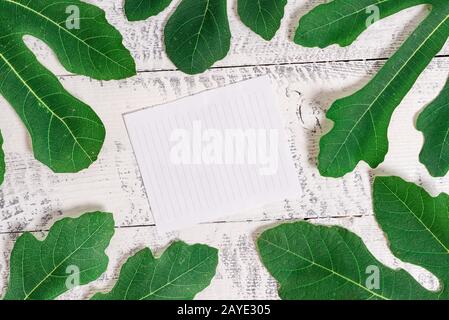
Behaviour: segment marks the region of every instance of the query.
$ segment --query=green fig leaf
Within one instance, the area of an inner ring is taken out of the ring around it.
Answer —
[[[15,244],[11,254],[10,265],[10,275],[8,288],[5,296],[5,300],[46,300],[53,299],[70,289],[72,285],[83,285],[97,279],[106,270],[108,263],[108,258],[104,251],[109,244],[110,240],[114,233],[114,221],[111,213],[94,212],[85,214],[77,218],[65,218],[55,223],[51,228],[44,241],[39,241],[31,233],[26,232],[19,237]],[[71,278],[78,279],[80,283],[72,283]]]
[[[210,67],[217,61],[223,59],[227,54],[230,48],[230,41],[231,37],[228,20],[226,0],[183,0],[168,21],[164,31],[166,51],[172,62],[182,71],[188,74],[195,74],[202,73]]]
[[[149,248],[140,251],[126,261],[121,270],[119,278],[115,286],[110,292],[105,294],[99,293],[93,296],[93,300],[157,300],[180,299],[185,300],[194,298],[196,294],[206,288],[210,283],[215,274],[218,261],[218,250],[204,245],[188,245],[179,241],[170,245],[160,258],[156,259]]]
[[[263,263],[270,273],[280,283],[279,294],[282,299],[291,300],[347,300],[358,299],[362,300],[377,299],[383,300],[396,299],[409,299],[413,298],[426,299],[431,298],[436,295],[425,289],[404,270],[394,270],[387,267],[375,259],[358,236],[343,228],[337,227],[318,226],[307,222],[297,222],[284,224],[264,232],[257,240],[257,245]],[[370,280],[373,271],[379,276],[378,280]]]
[[[432,103],[427,106],[419,116],[417,120],[417,129],[422,131],[425,139],[423,147],[420,154],[420,162],[424,164],[431,175],[435,177],[441,177],[446,175],[449,169],[449,112],[449,80],[440,94]]]
[[[280,27],[281,21],[284,15],[284,10],[287,0],[238,0],[238,13],[243,23],[252,30],[264,39],[268,41],[273,38]]]
[[[397,177],[377,177],[374,183],[374,209],[377,221],[386,235],[392,251],[402,261],[418,265],[432,272],[440,280],[440,290],[438,294],[440,299],[449,299],[449,196],[443,193],[434,198],[422,188],[412,183],[407,182]]]

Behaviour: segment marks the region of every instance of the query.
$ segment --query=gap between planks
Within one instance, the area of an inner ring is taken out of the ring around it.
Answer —
[[[215,225],[220,224],[243,223],[273,223],[282,222],[307,221],[314,221],[334,219],[339,219],[358,218],[367,217],[372,214],[359,214],[357,215],[342,215],[336,216],[316,217],[294,218],[290,218],[284,219],[280,218],[272,219],[254,219],[236,220],[232,220],[226,221],[224,220],[205,223],[201,223],[198,225]],[[47,232],[49,231],[49,227],[45,229],[26,230],[16,231],[6,231],[0,232],[0,235],[15,234],[22,234],[26,232],[34,233]],[[151,228],[156,227],[156,223],[150,224],[141,224],[122,226],[114,226],[114,229],[141,228]]]
[[[341,63],[364,62],[384,62],[388,61],[391,57],[381,57],[379,58],[355,59],[328,60],[324,60],[305,62],[287,62],[279,63],[245,64],[238,65],[220,66],[212,66],[207,70],[214,70],[227,69],[240,68],[263,67],[288,66],[313,65],[318,65],[330,63]],[[181,72],[178,68],[170,68],[168,69],[139,70],[137,70],[137,74],[153,73],[172,72]],[[66,73],[68,74],[58,74],[55,76],[62,77],[77,77],[81,75]],[[444,54],[440,55],[436,55],[433,59],[440,59],[449,58],[449,54]],[[188,76],[198,76],[202,74],[191,75],[185,74]]]

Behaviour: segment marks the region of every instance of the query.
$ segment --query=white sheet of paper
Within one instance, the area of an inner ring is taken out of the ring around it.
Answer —
[[[234,214],[293,197],[297,199],[300,188],[298,179],[288,147],[280,115],[279,104],[269,78],[266,76],[208,91],[169,103],[125,114],[124,118],[145,186],[158,231],[163,232],[178,230],[203,222],[212,222]]]

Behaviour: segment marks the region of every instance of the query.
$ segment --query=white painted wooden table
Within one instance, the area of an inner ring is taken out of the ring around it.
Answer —
[[[386,19],[370,28],[352,46],[345,48],[334,46],[324,49],[301,48],[291,41],[299,17],[324,0],[289,0],[281,28],[272,42],[266,42],[250,31],[237,18],[235,0],[229,0],[230,23],[233,37],[229,55],[204,74],[189,76],[177,71],[164,52],[162,31],[168,16],[180,1],[176,0],[163,14],[143,22],[130,23],[123,17],[122,0],[88,0],[106,10],[108,20],[120,30],[137,63],[138,75],[127,80],[104,82],[70,74],[60,66],[48,47],[32,37],[25,39],[41,61],[58,76],[68,90],[94,108],[107,127],[107,137],[98,161],[87,170],[77,174],[55,174],[33,158],[29,138],[23,125],[4,99],[0,98],[1,112],[0,127],[4,136],[7,167],[5,182],[0,189],[0,296],[7,286],[10,252],[16,238],[24,231],[31,231],[41,238],[54,221],[66,216],[76,216],[83,212],[99,210],[113,212],[116,223],[116,232],[107,251],[111,261],[108,270],[99,280],[68,293],[61,298],[89,298],[94,291],[109,289],[115,282],[120,266],[129,255],[147,245],[158,254],[174,239],[181,239],[190,243],[205,243],[218,248],[220,252],[217,274],[209,287],[196,297],[202,299],[277,299],[277,285],[260,263],[253,241],[260,231],[286,220],[307,219],[315,223],[336,224],[346,226],[361,236],[375,256],[389,266],[406,268],[430,289],[439,285],[434,277],[422,269],[402,263],[393,257],[372,215],[371,186],[372,176],[379,174],[397,175],[424,186],[433,194],[449,191],[449,178],[432,179],[417,159],[423,140],[422,135],[413,128],[417,113],[439,93],[449,73],[448,44],[434,60],[396,111],[389,131],[390,151],[385,161],[376,171],[361,163],[355,171],[339,179],[321,178],[316,168],[318,138],[330,127],[325,118],[325,111],[335,99],[352,93],[366,83],[426,15],[425,7],[415,7]],[[296,197],[220,221],[204,224],[163,238],[157,234],[137,166],[122,118],[124,112],[162,103],[202,91],[258,76],[268,74],[276,85],[292,153],[301,185]]]

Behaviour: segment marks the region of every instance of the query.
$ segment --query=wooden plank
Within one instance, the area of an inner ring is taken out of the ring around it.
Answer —
[[[0,127],[4,136],[7,162],[7,177],[0,190],[0,289],[2,294],[7,284],[9,256],[15,238],[24,230],[44,230],[63,216],[75,216],[82,212],[97,210],[114,212],[117,229],[108,252],[111,262],[105,276],[97,282],[63,296],[67,298],[84,298],[99,290],[106,290],[114,284],[121,264],[130,253],[147,245],[159,252],[177,237],[190,243],[206,243],[220,249],[220,261],[217,275],[210,287],[200,294],[197,298],[262,299],[277,298],[276,284],[260,263],[253,243],[257,233],[279,221],[308,218],[320,223],[344,225],[359,234],[377,258],[393,267],[404,266],[429,288],[437,288],[437,280],[422,269],[403,264],[391,255],[382,234],[371,215],[371,181],[373,175],[382,174],[397,175],[424,186],[432,193],[449,192],[449,178],[431,178],[417,159],[423,136],[413,128],[416,115],[441,89],[449,71],[449,58],[436,58],[394,114],[389,133],[391,150],[384,164],[374,171],[362,164],[353,172],[340,179],[327,179],[320,176],[315,163],[318,150],[318,138],[332,125],[324,119],[325,112],[332,101],[353,92],[365,84],[380,67],[384,61],[355,61],[367,59],[382,59],[391,55],[424,17],[427,10],[422,6],[404,11],[373,26],[350,47],[342,48],[335,46],[325,49],[302,48],[291,41],[298,19],[322,0],[289,0],[281,29],[273,41],[266,42],[247,29],[238,19],[234,1],[228,1],[233,40],[229,55],[204,74],[192,77],[175,71],[158,72],[175,68],[164,53],[162,31],[167,18],[181,0],[175,0],[165,12],[144,22],[130,23],[125,20],[122,10],[123,0],[88,0],[106,10],[107,18],[124,34],[124,42],[135,57],[139,71],[148,71],[123,81],[101,82],[67,74],[43,42],[27,37],[26,41],[43,63],[56,73],[69,91],[92,106],[104,121],[108,134],[100,159],[89,169],[77,174],[55,174],[32,158],[30,141],[22,124],[4,99],[0,97],[0,104],[3,108]],[[286,200],[228,218],[226,222],[206,224],[168,235],[157,234],[137,167],[122,119],[122,114],[146,106],[156,105],[205,90],[258,76],[269,74],[278,93],[292,154],[301,184],[297,198]],[[449,54],[447,45],[440,54]],[[46,233],[36,232],[40,237]]]
[[[391,150],[385,162],[378,170],[370,171],[363,163],[353,172],[340,179],[327,179],[320,176],[315,165],[318,148],[318,138],[332,125],[323,119],[325,111],[334,99],[347,95],[367,82],[369,78],[380,66],[381,62],[341,62],[318,64],[260,67],[214,69],[200,76],[190,77],[178,72],[165,72],[143,73],[126,81],[100,82],[77,76],[68,76],[60,78],[68,90],[91,105],[104,121],[107,129],[107,139],[98,161],[88,169],[77,174],[55,174],[33,158],[30,148],[30,142],[24,127],[8,104],[2,98],[3,115],[0,119],[0,127],[4,136],[7,165],[6,179],[0,191],[0,232],[31,230],[39,230],[61,215],[69,215],[83,211],[103,210],[113,212],[118,226],[143,225],[154,224],[131,146],[123,123],[122,114],[146,106],[156,105],[194,93],[265,74],[270,76],[278,94],[290,147],[301,185],[297,198],[285,200],[232,217],[227,221],[266,220],[357,215],[371,214],[371,174],[393,174],[426,185],[431,192],[449,191],[449,178],[432,179],[417,159],[422,141],[422,135],[414,129],[414,120],[418,111],[440,91],[449,70],[449,59],[441,58],[434,61],[395,113],[390,130]]]
[[[279,31],[274,39],[270,43],[264,40],[244,26],[237,15],[236,0],[230,0],[228,4],[228,12],[232,35],[232,42],[230,52],[224,60],[216,63],[214,67],[275,64],[287,64],[291,63],[385,58],[393,54],[427,14],[427,9],[424,5],[408,9],[371,26],[353,45],[344,48],[334,45],[326,49],[312,48],[305,48],[294,44],[292,39],[300,17],[325,0],[289,0],[285,10],[286,13]],[[175,68],[165,54],[163,39],[163,28],[167,20],[181,0],[174,0],[168,9],[159,15],[140,22],[127,22],[123,12],[123,0],[90,0],[86,1],[95,4],[105,10],[108,19],[123,35],[125,44],[130,50],[136,61],[138,71],[170,70]],[[42,42],[33,40],[27,42],[33,49],[41,60],[57,70],[57,74],[63,75],[68,73],[61,66]],[[449,55],[449,45],[440,53]]]

